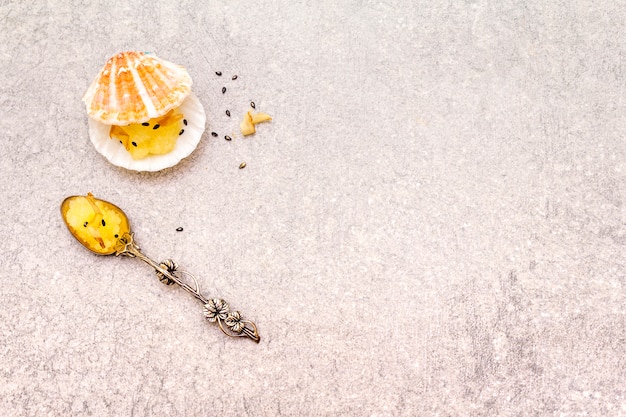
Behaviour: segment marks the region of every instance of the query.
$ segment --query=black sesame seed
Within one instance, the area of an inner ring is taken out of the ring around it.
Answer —
[[[153,128],[153,130],[155,130],[159,128],[161,126],[159,124],[155,124]]]
[[[119,143],[122,144],[124,143],[120,140]]]
[[[103,218],[101,221],[102,226],[106,226],[105,220]]]
[[[232,80],[235,80],[239,77],[237,75],[233,75],[232,78]]]
[[[220,71],[216,71],[215,74],[219,76],[223,75],[222,74],[222,72]]]
[[[230,141],[233,139],[229,136],[227,134],[224,138],[225,140]]]
[[[213,137],[217,137],[219,135],[215,132],[211,132],[211,134]]]
[[[86,227],[87,227],[88,223],[89,222],[84,222],[83,226]]]
[[[134,147],[137,147],[138,146],[136,142],[132,141],[134,142],[131,142]]]
[[[225,110],[227,111],[225,112],[228,117],[232,116],[231,115],[229,110]]]
[[[179,133],[179,135],[182,135],[184,133],[184,129],[181,129]]]
[[[185,119],[183,119],[183,122],[186,127],[188,124],[187,120]]]
[[[222,90],[223,95],[226,91],[226,87],[223,87]]]
[[[176,230],[176,231],[181,232],[183,231],[183,228],[182,227],[178,227]]]
[[[149,126],[149,123],[148,122],[144,122],[143,124],[142,122],[142,126]]]
[[[114,237],[117,238],[120,236],[117,234],[115,234]]]
[[[255,108],[256,107],[254,102],[252,102],[254,101],[250,102],[250,105],[254,110]]]

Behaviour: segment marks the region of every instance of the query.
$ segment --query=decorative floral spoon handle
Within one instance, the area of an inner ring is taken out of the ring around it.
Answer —
[[[228,305],[224,300],[215,298],[209,299],[200,293],[197,280],[190,274],[184,271],[177,271],[177,264],[170,259],[161,263],[156,262],[144,255],[134,241],[134,234],[127,233],[118,239],[118,243],[115,251],[116,256],[122,255],[140,259],[155,269],[157,275],[162,283],[169,285],[176,284],[191,294],[203,304],[203,311],[205,316],[208,321],[217,323],[222,332],[231,337],[247,337],[258,343],[260,340],[256,326],[253,322],[243,319],[239,311],[230,311]],[[176,272],[189,276],[193,281],[195,285],[194,288],[176,275]]]

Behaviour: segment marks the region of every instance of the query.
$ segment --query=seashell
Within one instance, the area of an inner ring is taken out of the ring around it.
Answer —
[[[157,171],[174,166],[184,158],[191,154],[198,144],[205,129],[206,116],[203,106],[197,97],[191,92],[178,108],[187,121],[183,134],[177,140],[175,148],[170,153],[159,155],[150,155],[142,159],[135,160],[119,141],[110,139],[111,125],[102,123],[92,118],[88,119],[90,139],[97,151],[113,164],[130,170],[141,171]]]
[[[89,117],[107,125],[127,125],[133,123],[141,123],[153,118],[162,116],[172,109],[180,106],[191,92],[192,79],[185,68],[159,58],[155,55],[131,51],[116,54],[108,60],[83,97]]]

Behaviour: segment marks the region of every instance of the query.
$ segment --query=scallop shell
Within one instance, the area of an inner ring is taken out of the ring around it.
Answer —
[[[113,164],[130,170],[141,171],[157,171],[174,166],[184,158],[191,154],[198,144],[205,129],[206,116],[203,106],[192,92],[185,100],[179,108],[188,123],[184,127],[185,133],[178,138],[175,148],[170,153],[159,155],[150,155],[142,159],[135,160],[119,141],[110,139],[110,125],[101,123],[91,118],[88,119],[90,139],[97,151]]]
[[[110,58],[93,82],[83,97],[90,117],[104,124],[113,125],[127,125],[133,123],[140,123],[163,115],[170,110],[179,106],[191,92],[192,80],[185,68],[159,58],[155,55],[140,52],[130,51],[120,53]]]

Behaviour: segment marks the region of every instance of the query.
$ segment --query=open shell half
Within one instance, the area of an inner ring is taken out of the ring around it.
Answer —
[[[135,160],[119,141],[110,138],[111,125],[105,124],[90,118],[88,118],[90,139],[97,151],[113,164],[130,170],[141,171],[157,171],[174,166],[184,158],[190,155],[197,146],[205,129],[206,117],[204,109],[198,98],[191,92],[180,106],[179,110],[184,116],[187,121],[184,134],[179,137],[173,150],[167,154],[157,155],[150,155],[142,159]]]

